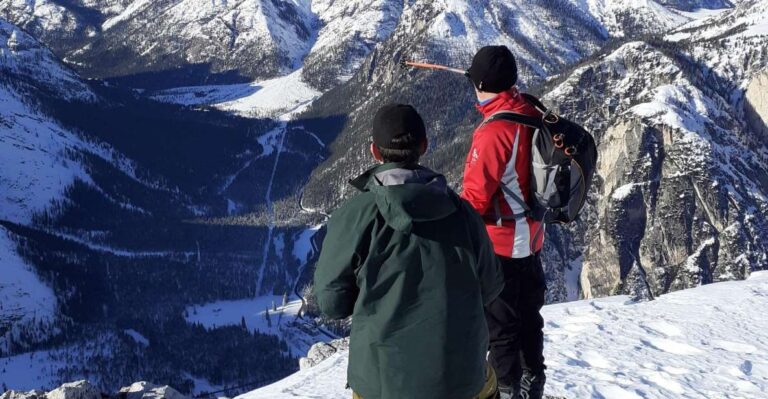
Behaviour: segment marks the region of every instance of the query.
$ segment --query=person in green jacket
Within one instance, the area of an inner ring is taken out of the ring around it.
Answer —
[[[482,220],[473,208],[448,187],[445,177],[417,164],[428,147],[424,123],[414,107],[392,103],[380,109],[374,117],[371,153],[380,164],[350,182],[360,192],[331,215],[315,274],[315,292],[320,310],[332,319],[340,319],[352,316],[348,376],[348,383],[357,399],[451,399],[494,398],[497,394],[495,375],[486,362],[488,331],[483,310],[503,289],[503,274]]]

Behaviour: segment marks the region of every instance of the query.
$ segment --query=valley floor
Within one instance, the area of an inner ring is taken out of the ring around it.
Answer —
[[[651,302],[634,303],[626,297],[615,297],[551,305],[544,308],[548,378],[547,394],[571,399],[594,398],[612,399],[659,398],[764,398],[768,396],[768,319],[764,313],[768,300],[768,272],[756,272],[746,281],[719,283],[664,295]],[[345,389],[347,360],[346,354],[337,354],[313,368],[304,370],[272,385],[242,395],[237,399],[275,399],[304,398],[349,399],[351,392]]]

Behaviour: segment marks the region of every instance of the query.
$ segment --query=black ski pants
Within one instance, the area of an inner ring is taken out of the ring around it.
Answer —
[[[545,368],[543,353],[543,319],[540,313],[545,301],[546,285],[544,273],[539,254],[525,258],[515,259],[499,257],[505,277],[505,287],[501,294],[485,308],[486,319],[489,328],[490,348],[489,359],[497,374],[500,385],[515,387],[519,386],[523,368],[534,374],[542,373]]]

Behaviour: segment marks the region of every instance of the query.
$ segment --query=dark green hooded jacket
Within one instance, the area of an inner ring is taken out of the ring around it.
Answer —
[[[370,170],[350,183],[362,191],[332,214],[315,273],[315,290],[320,309],[332,319],[353,316],[348,371],[348,381],[352,389],[364,399],[470,399],[479,393],[483,386],[488,336],[483,307],[498,295],[503,287],[502,273],[483,222],[473,209],[448,188],[444,177],[423,167],[385,164]]]

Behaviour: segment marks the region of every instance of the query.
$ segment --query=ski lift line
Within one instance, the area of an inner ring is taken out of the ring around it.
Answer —
[[[399,64],[404,68],[410,67],[415,68],[426,69],[431,70],[446,71],[463,75],[468,77],[468,71],[463,69],[455,68],[437,64],[425,63],[404,60]]]

